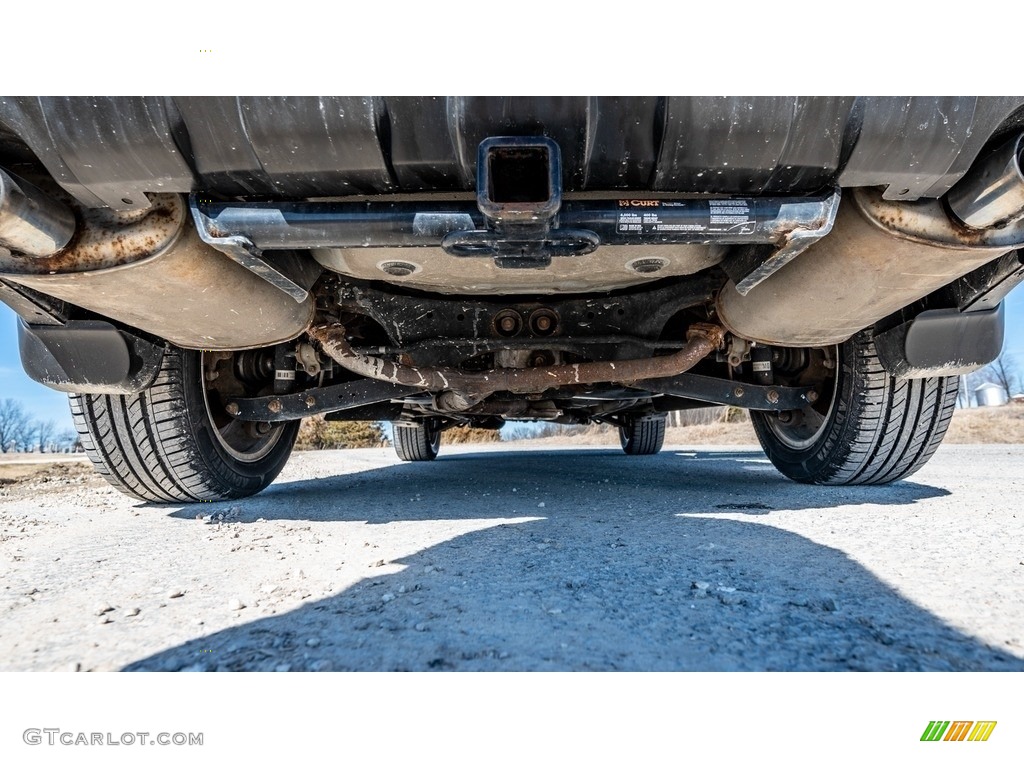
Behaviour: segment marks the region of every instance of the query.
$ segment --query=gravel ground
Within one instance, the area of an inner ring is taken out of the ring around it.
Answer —
[[[296,454],[277,483],[258,497],[239,502],[181,507],[145,505],[116,493],[83,465],[55,466],[0,485],[0,670],[1024,670],[1023,446],[945,446],[922,472],[889,488],[815,488],[784,481],[755,447],[668,448],[657,457],[625,457],[615,449],[516,445],[514,452],[502,445],[447,448],[433,464],[399,464],[388,449]]]

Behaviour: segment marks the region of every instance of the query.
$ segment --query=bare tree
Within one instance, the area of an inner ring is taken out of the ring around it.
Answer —
[[[51,445],[56,435],[56,424],[51,420],[45,421],[37,421],[33,423],[36,443],[41,454],[51,447]]]
[[[5,398],[0,403],[0,451],[5,453],[11,450],[15,450],[31,436],[31,418],[20,403],[12,398]]]
[[[69,452],[74,451],[79,438],[78,434],[74,431],[65,429],[56,436],[56,444],[59,450],[63,452]]]
[[[994,383],[1002,387],[1008,398],[1022,390],[1022,379],[1018,365],[1014,357],[1011,353],[1003,351],[995,360],[979,372],[981,380]]]

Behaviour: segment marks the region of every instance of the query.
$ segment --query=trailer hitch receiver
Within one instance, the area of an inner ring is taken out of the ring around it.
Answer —
[[[497,266],[505,268],[543,268],[549,265],[553,256],[576,256],[591,253],[601,244],[598,234],[584,229],[559,229],[554,226],[562,201],[560,148],[557,143],[546,137],[490,137],[479,144],[477,166],[477,204],[487,223],[487,229],[451,232],[442,240],[442,247],[453,256],[492,257]]]

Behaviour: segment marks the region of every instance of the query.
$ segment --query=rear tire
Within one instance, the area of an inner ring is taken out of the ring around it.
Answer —
[[[754,430],[769,459],[781,473],[798,482],[829,485],[886,484],[912,475],[931,458],[948,428],[956,402],[959,377],[937,377],[921,379],[898,380],[888,374],[879,361],[870,330],[865,330],[841,345],[825,351],[825,360],[831,360],[831,375],[820,385],[816,402],[800,411],[782,415],[764,412],[751,412]]]
[[[655,455],[662,449],[665,437],[667,418],[666,414],[653,414],[637,417],[628,417],[625,425],[619,427],[620,443],[624,452],[628,455]]]
[[[289,457],[298,432],[299,421],[262,426],[262,435],[251,431],[255,426],[233,420],[223,412],[221,397],[205,386],[203,352],[169,348],[165,353],[161,368],[153,384],[139,395],[121,396],[70,394],[72,416],[82,445],[97,470],[116,488],[143,501],[163,503],[207,502],[241,498],[258,493],[274,480]]]
[[[394,447],[399,458],[403,461],[432,461],[437,457],[440,443],[440,432],[430,421],[411,426],[405,425],[395,425],[393,429],[394,433]]]

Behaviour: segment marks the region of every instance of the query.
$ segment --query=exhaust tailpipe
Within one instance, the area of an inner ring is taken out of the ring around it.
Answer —
[[[67,246],[76,231],[76,219],[70,208],[27,182],[17,179],[0,169],[0,248],[28,257],[37,258],[50,256]]]
[[[947,195],[948,204],[953,213],[968,227],[979,230],[1000,227],[1024,217],[1024,175],[1021,170],[1024,159],[1024,133],[999,146],[975,164]]]

